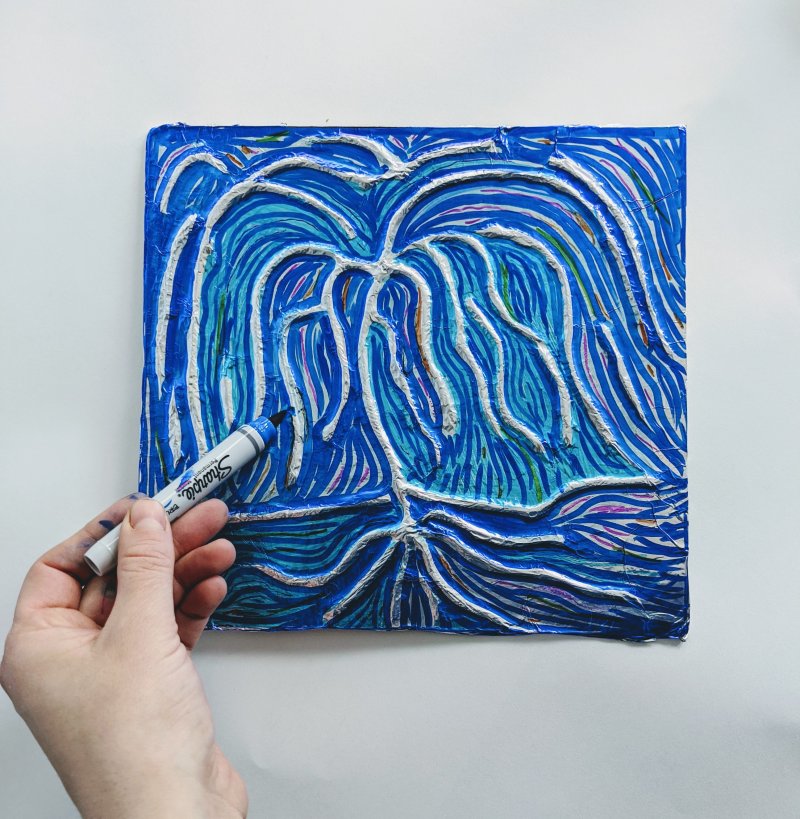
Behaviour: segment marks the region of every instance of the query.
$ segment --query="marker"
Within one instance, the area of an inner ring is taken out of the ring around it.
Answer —
[[[283,410],[268,418],[262,416],[232,432],[224,441],[204,455],[201,459],[152,498],[164,506],[168,520],[173,521],[200,502],[236,472],[259,455],[275,441],[277,436],[277,426],[287,414],[288,410]],[[83,558],[96,575],[101,576],[109,572],[116,564],[121,526],[117,526],[87,550]]]

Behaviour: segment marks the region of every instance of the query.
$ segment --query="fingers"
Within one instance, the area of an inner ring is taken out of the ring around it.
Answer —
[[[44,554],[30,569],[21,589],[15,617],[20,618],[35,609],[53,607],[77,609],[81,600],[81,584],[93,575],[83,559],[86,549],[101,537],[120,523],[136,499],[143,496],[134,494],[118,501],[90,521],[75,534]]]
[[[222,501],[210,500],[203,503],[188,512],[173,525],[172,531],[176,560],[173,583],[173,604],[177,608],[194,586],[227,570],[235,561],[235,549],[229,541],[220,539],[209,543],[210,538],[223,527],[227,519],[227,508]],[[101,578],[93,577],[84,587],[78,609],[101,627],[106,623],[113,607],[116,594],[116,575],[112,574]]]
[[[116,502],[91,520],[77,532],[39,558],[28,573],[20,593],[15,616],[18,620],[34,609],[57,607],[78,609],[102,626],[111,612],[116,589],[114,576],[103,580],[95,578],[82,557],[91,545],[122,522],[131,506],[145,495],[134,493]],[[173,531],[175,556],[178,561],[173,582],[173,605],[179,605],[193,587],[229,568],[235,557],[233,547],[226,541],[208,542],[227,522],[227,506],[220,500],[209,500],[192,509],[175,524]],[[192,557],[199,548],[201,554]]]
[[[227,507],[221,500],[213,499],[202,503],[188,512],[174,523],[172,528],[175,545],[176,562],[175,579],[173,586],[174,604],[178,605],[190,587],[205,578],[228,568],[229,564],[216,571],[185,573],[182,569],[184,559],[197,549],[206,545],[226,525],[228,513]],[[193,560],[187,565],[192,566]]]
[[[228,540],[218,539],[195,549],[181,558],[175,566],[176,583],[182,591],[186,590],[181,600],[176,601],[176,620],[181,640],[187,648],[192,649],[199,639],[211,615],[223,600],[227,591],[227,584],[220,574],[230,568],[236,558],[235,548]]]
[[[100,627],[104,626],[111,612],[116,594],[116,575],[112,574],[101,577],[93,577],[84,588],[79,607],[79,611],[93,621]]]
[[[195,549],[178,560],[175,567],[176,589],[175,605],[179,605],[187,593],[194,587],[206,579],[223,573],[234,563],[236,554],[234,547],[228,540],[218,539]]]
[[[183,602],[196,586],[223,573],[232,565],[235,559],[235,549],[229,541],[220,539],[196,548],[179,560],[175,567],[175,577],[173,597],[175,607],[179,609]],[[112,574],[101,577],[93,577],[84,588],[78,611],[84,614],[101,627],[105,624],[112,609],[116,595],[116,576]]]
[[[134,623],[152,633],[160,629],[174,630],[175,617],[173,598],[173,578],[175,557],[173,539],[164,509],[156,500],[144,499],[135,503],[124,520],[121,528],[117,569],[117,594],[113,608],[108,620],[108,628],[123,627]]]
[[[138,500],[146,497],[143,493],[135,492],[117,501],[86,524],[74,537],[83,539],[87,549],[90,544],[87,540],[94,542],[102,537],[121,523],[131,506]]]
[[[190,510],[172,525],[172,529],[175,548],[176,560],[180,559],[183,555],[200,546],[208,543],[226,524],[228,516],[227,506],[221,500],[211,499],[202,503]]]
[[[188,649],[192,649],[200,638],[209,618],[222,601],[227,593],[227,585],[223,577],[214,576],[204,580],[193,588],[188,593],[178,609],[175,616],[181,641]]]

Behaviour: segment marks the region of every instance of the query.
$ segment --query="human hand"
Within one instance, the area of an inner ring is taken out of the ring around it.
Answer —
[[[84,818],[243,817],[248,809],[245,785],[215,743],[211,713],[190,654],[208,619],[227,593],[221,574],[235,561],[234,546],[224,539],[211,540],[228,519],[226,505],[217,499],[200,504],[170,526],[160,503],[132,498],[116,503],[76,534],[41,557],[31,568],[22,587],[0,667],[0,682],[49,758]],[[122,520],[116,577],[94,577],[82,558],[87,548]]]

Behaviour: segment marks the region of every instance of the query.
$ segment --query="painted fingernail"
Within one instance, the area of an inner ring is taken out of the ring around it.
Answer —
[[[166,517],[163,507],[156,501],[149,499],[138,500],[132,507],[130,514],[130,521],[133,528],[153,528],[155,523],[162,529],[166,529]]]

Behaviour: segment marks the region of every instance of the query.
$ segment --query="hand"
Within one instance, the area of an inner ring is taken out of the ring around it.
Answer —
[[[170,527],[160,503],[131,497],[116,504],[36,562],[23,583],[0,669],[0,681],[48,756],[82,815],[87,818],[243,817],[248,811],[245,785],[215,743],[210,711],[190,654],[207,621],[227,592],[221,575],[236,557],[232,543],[219,539],[208,542],[224,525],[228,512],[221,500],[202,502]],[[117,577],[94,577],[82,558],[86,548],[122,520]]]

